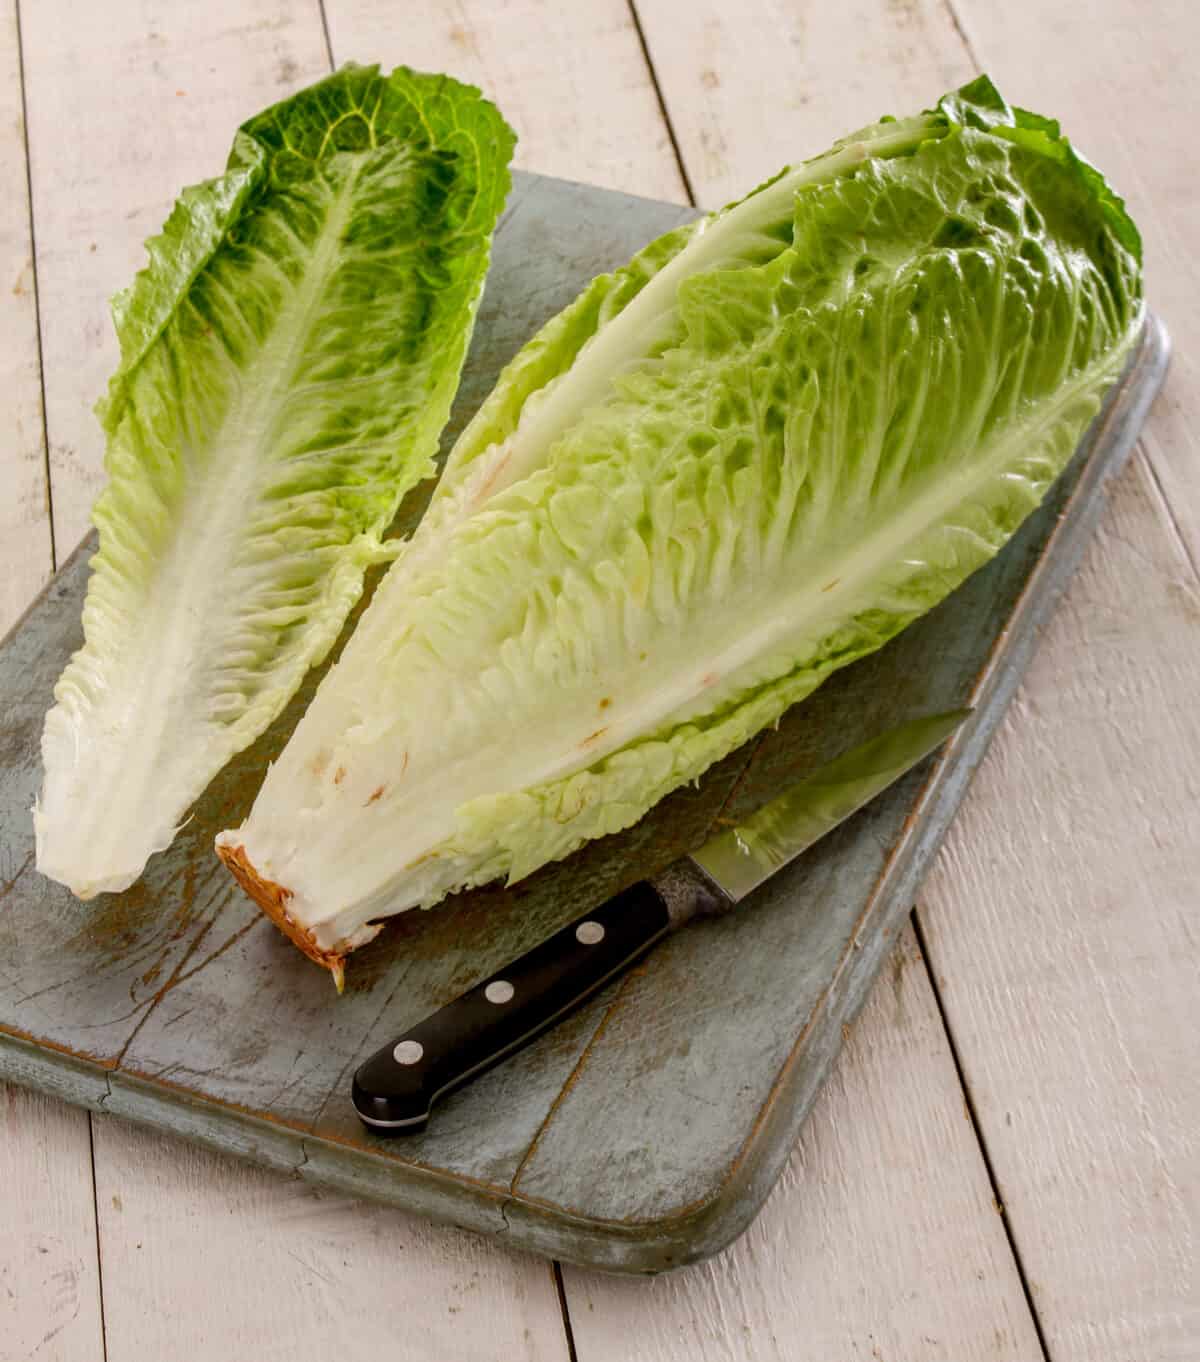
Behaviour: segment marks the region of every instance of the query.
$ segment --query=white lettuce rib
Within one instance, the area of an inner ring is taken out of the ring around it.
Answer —
[[[83,898],[125,889],[137,879],[150,856],[172,843],[180,816],[204,789],[212,773],[261,732],[278,708],[277,696],[293,693],[308,668],[328,649],[343,614],[339,574],[330,576],[328,604],[316,604],[306,648],[286,652],[273,670],[273,687],[239,710],[233,723],[218,707],[213,672],[237,667],[237,618],[230,615],[229,602],[254,599],[258,563],[246,558],[256,530],[246,508],[260,507],[278,476],[279,426],[293,397],[297,368],[341,247],[357,177],[348,174],[329,201],[325,223],[305,268],[254,363],[239,373],[232,359],[224,356],[235,395],[218,426],[200,449],[194,430],[183,438],[182,460],[188,469],[178,524],[151,579],[131,584],[130,627],[102,665],[83,653],[60,682],[61,702],[48,714],[43,744],[46,778],[35,812],[38,868]],[[86,669],[100,681],[89,686],[91,705],[77,704],[75,674]],[[354,561],[367,562],[378,541],[364,541]]]

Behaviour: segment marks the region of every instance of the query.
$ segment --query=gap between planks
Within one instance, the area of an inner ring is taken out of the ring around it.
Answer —
[[[638,11],[636,0],[627,0],[630,16],[657,103],[658,111],[668,137],[688,204],[696,208],[698,202],[681,148],[678,136],[667,105]]]
[[[1034,1300],[1028,1275],[1010,1223],[979,1112],[946,1009],[945,1002],[933,968],[918,907],[914,906],[910,918],[918,953],[945,1037],[946,1043],[963,1096],[964,1103],[1007,1243],[1044,1362],[1049,1362],[1050,1356],[1039,1315]]]
[[[32,171],[29,151],[24,52],[21,19],[21,0],[13,0],[21,110],[21,140],[24,152],[25,176],[35,331],[43,461],[51,572],[57,570],[58,556],[54,524],[53,495],[46,416],[45,372],[43,355],[38,257],[33,207]]]
[[[0,1082],[0,1165],[4,1166],[5,1232],[0,1238],[0,1299],[6,1299],[0,1351],[5,1357],[49,1355],[72,1362],[94,1359],[103,1349],[102,1300],[96,1251],[95,1183],[85,1136],[91,1140],[87,1114],[52,1098]],[[0,545],[0,635],[18,620],[33,593],[56,568],[46,427],[38,257],[34,232],[23,35],[19,2],[13,0],[0,15],[0,59],[4,72],[4,119],[0,149],[10,190],[0,223],[0,265],[8,283],[10,266],[16,266],[16,279],[5,289],[0,335],[6,439],[0,467],[6,502]]]
[[[94,1113],[87,1110],[88,1132],[88,1153],[91,1176],[95,1242],[96,1269],[99,1292],[99,1306],[101,1351],[103,1362],[108,1362],[108,1337],[105,1316],[104,1276],[98,1198],[98,1181],[96,1173],[96,1159]]]

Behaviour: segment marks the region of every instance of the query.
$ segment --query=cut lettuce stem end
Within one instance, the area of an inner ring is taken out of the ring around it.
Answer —
[[[343,950],[322,948],[311,930],[305,927],[289,914],[286,906],[292,895],[289,890],[259,875],[247,857],[242,846],[231,846],[217,842],[217,854],[241,887],[266,915],[308,958],[329,971],[339,995],[344,991],[344,967],[346,955],[351,948],[348,944]]]

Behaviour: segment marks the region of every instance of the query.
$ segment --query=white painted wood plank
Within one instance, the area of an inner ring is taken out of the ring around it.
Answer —
[[[238,122],[329,69],[316,5],[279,5],[272,0],[211,0],[203,5],[166,7],[151,0],[131,0],[118,6],[39,1],[23,8],[27,101],[55,535],[64,558],[86,532],[92,503],[102,483],[103,439],[92,409],[117,361],[107,300],[145,263],[143,240],[159,230],[180,188],[221,172]]]
[[[0,7],[0,180],[6,191],[0,198],[0,431],[4,431],[0,447],[0,635],[6,632],[53,569],[42,418],[33,257],[31,242],[17,16],[13,0]]]
[[[698,202],[710,208],[740,197],[783,165],[821,153],[834,140],[888,113],[902,115],[922,108],[973,74],[971,62],[941,0],[839,0],[835,3],[780,3],[770,0],[731,4],[724,0],[635,0],[658,81]]]
[[[907,928],[826,1084],[791,1163],[764,1210],[743,1238],[716,1260],[648,1283],[624,1281],[563,1269],[579,1362],[690,1362],[698,1358],[735,1358],[755,1362],[818,1362],[856,1358],[906,1362],[1029,1361],[1038,1356],[1038,1343],[963,1100],[947,1042],[911,926]]]
[[[0,1083],[0,1187],[4,1193],[0,1225],[0,1362],[36,1356],[66,1362],[99,1362],[103,1347],[88,1116],[55,1101]],[[10,2],[0,11],[0,180],[7,188],[0,202],[0,428],[5,432],[0,447],[0,635],[13,624],[53,568],[43,438],[32,247],[31,243],[16,9]]]
[[[87,1114],[50,1099],[0,1083],[0,1184],[4,1207],[0,1223],[0,1362],[21,1362],[35,1357],[42,1362],[101,1362],[103,1346],[92,1176]]]
[[[1192,0],[1159,0],[1150,7],[1136,0],[1054,0],[1019,0],[999,6],[989,0],[954,0],[977,58],[1011,101],[1057,117],[1073,140],[1099,165],[1125,198],[1144,238],[1148,297],[1168,323],[1175,345],[1171,375],[1150,420],[1144,444],[1196,564],[1200,562],[1200,311],[1200,160],[1188,134],[1200,118],[1200,84],[1194,76],[1195,53],[1200,45],[1200,7]]]
[[[1166,525],[1157,489],[1140,457],[1125,475],[1093,547],[1054,620],[924,892],[920,910],[947,1012],[1054,1362],[1163,1362],[1200,1357],[1200,1049],[1196,1034],[1200,955],[1195,912],[1200,878],[1200,727],[1195,700],[1200,668],[1200,583]]]
[[[454,1359],[459,1362],[566,1362],[567,1348],[550,1264],[509,1252],[478,1236],[438,1228],[389,1208],[359,1203],[106,1118],[96,1119],[98,1196],[109,1362],[134,1362],[185,1355],[189,1361],[324,1362],[338,1358]]]
[[[335,59],[442,70],[477,85],[497,103],[520,137],[514,163],[522,168],[676,202],[687,199],[634,23],[625,0],[590,0],[585,4],[562,4],[552,0],[412,0],[400,6],[388,0],[327,0],[326,8]]]

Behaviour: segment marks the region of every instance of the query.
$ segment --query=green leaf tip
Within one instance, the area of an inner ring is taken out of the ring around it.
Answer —
[[[494,105],[479,89],[442,74],[426,74],[401,65],[384,75],[378,65],[349,64],[246,120],[237,130],[223,175],[183,189],[161,232],[146,241],[148,261],[129,287],[112,297],[112,314],[122,359],[95,411],[109,434],[120,417],[125,383],[214,253],[235,237],[238,223],[269,193],[311,173],[314,167],[341,153],[396,146],[411,154],[434,150],[451,162],[465,158],[472,163],[471,173],[458,176],[463,202],[451,206],[464,236],[496,220],[511,187],[510,163],[517,136]],[[457,179],[448,164],[444,182]]]
[[[1142,243],[1139,231],[1129,214],[1123,199],[1113,190],[1101,172],[1076,149],[1064,134],[1058,121],[1017,106],[1010,106],[991,79],[983,74],[940,99],[937,109],[953,124],[989,133],[1019,144],[1068,168],[1099,206],[1105,221],[1121,245],[1142,264]]]

